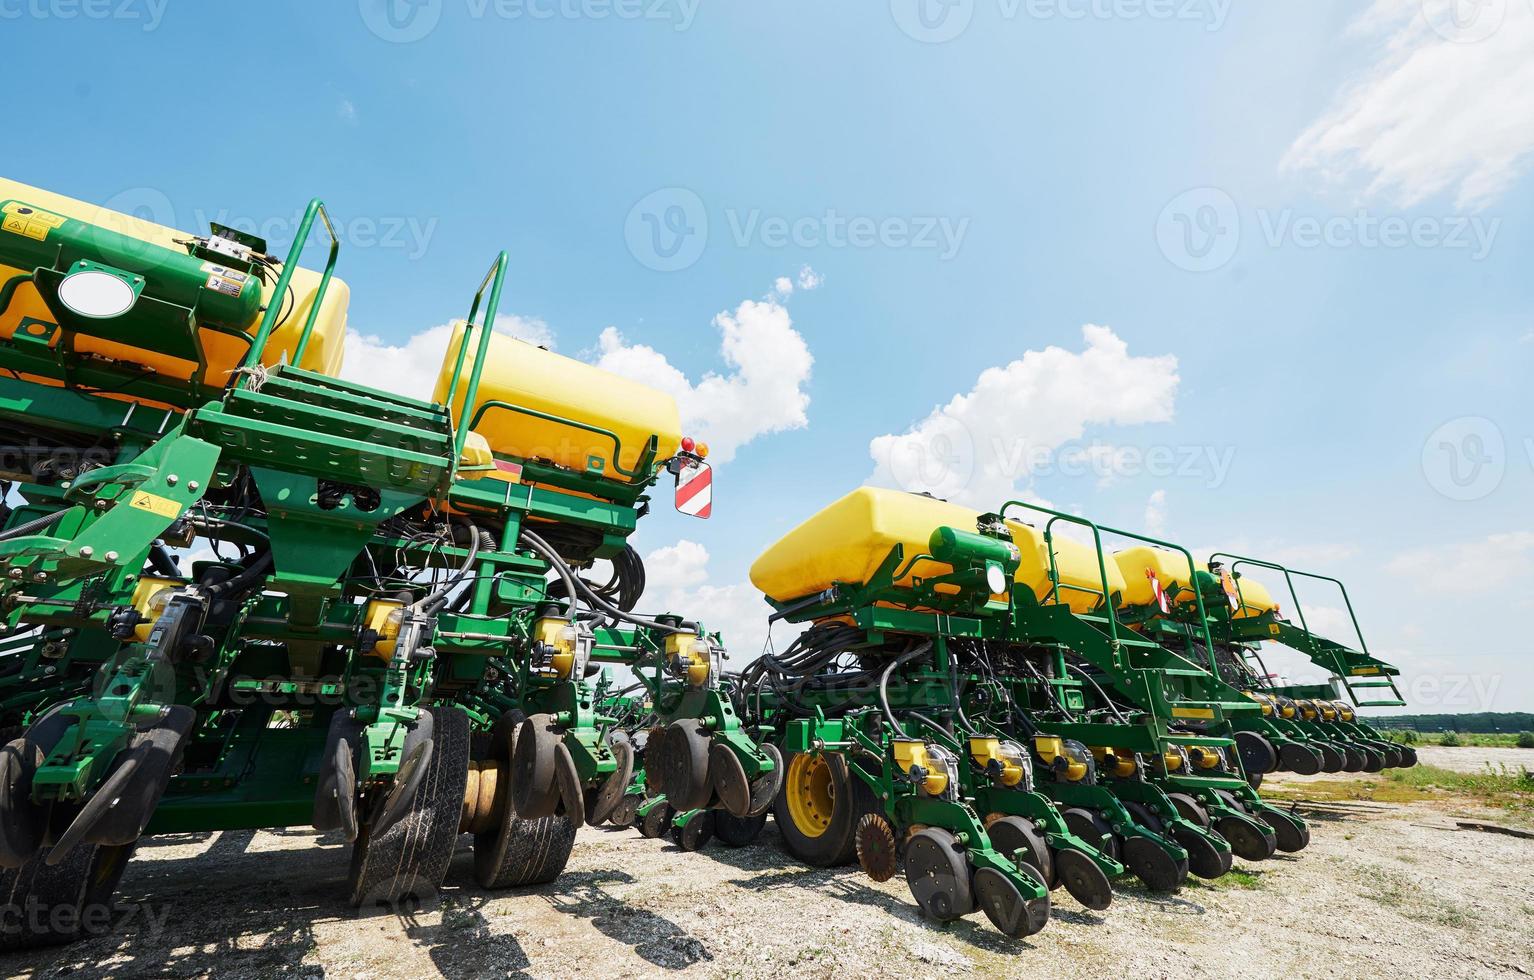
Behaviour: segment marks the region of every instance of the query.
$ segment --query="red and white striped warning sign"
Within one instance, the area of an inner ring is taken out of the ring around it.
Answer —
[[[706,519],[711,516],[712,506],[712,469],[707,463],[693,462],[683,466],[677,477],[675,504],[677,510],[685,515]]]
[[[1163,614],[1169,613],[1169,604],[1164,590],[1154,570],[1147,567],[1145,574],[1150,582],[1156,603]]]

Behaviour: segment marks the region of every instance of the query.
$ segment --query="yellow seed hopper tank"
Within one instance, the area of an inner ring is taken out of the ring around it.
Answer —
[[[966,507],[918,494],[864,486],[842,497],[796,527],[760,556],[751,566],[750,577],[756,587],[775,602],[786,602],[828,589],[836,584],[857,585],[866,583],[896,544],[904,546],[907,561],[926,553],[933,529],[944,526],[973,532],[981,513]],[[1015,580],[1027,586],[1039,602],[1062,602],[1078,612],[1087,612],[1101,603],[1102,580],[1093,548],[1056,534],[1053,541],[1061,588],[1054,596],[1042,531],[1017,521],[1006,522],[1021,556]],[[930,558],[914,562],[895,586],[911,586],[913,578],[928,578],[947,573],[948,567]],[[1109,593],[1123,592],[1125,581],[1115,565],[1107,565]]]

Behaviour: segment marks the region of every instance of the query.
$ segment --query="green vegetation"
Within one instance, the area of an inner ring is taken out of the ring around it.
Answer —
[[[1377,728],[1435,733],[1449,731],[1480,734],[1503,734],[1511,737],[1516,733],[1534,730],[1534,712],[1483,712],[1459,714],[1373,716],[1365,719]]]
[[[1384,729],[1380,733],[1391,740],[1402,744],[1415,745],[1425,741],[1437,745],[1509,748],[1534,748],[1534,733],[1475,733],[1463,731],[1447,731],[1440,735],[1434,732],[1425,733],[1409,729]]]
[[[1236,868],[1217,879],[1207,880],[1189,876],[1186,883],[1189,887],[1210,890],[1227,890],[1231,889],[1248,890],[1262,889],[1261,872],[1243,870]]]

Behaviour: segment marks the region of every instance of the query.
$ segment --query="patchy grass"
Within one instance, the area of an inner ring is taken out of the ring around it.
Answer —
[[[1506,765],[1495,767],[1489,765],[1477,772],[1463,773],[1428,765],[1419,765],[1406,769],[1388,770],[1384,775],[1388,781],[1400,787],[1428,791],[1438,791],[1475,798],[1484,804],[1516,811],[1534,811],[1534,773],[1522,766],[1516,772]]]
[[[1382,736],[1396,742],[1406,744],[1445,745],[1467,747],[1527,748],[1530,733],[1421,732],[1399,729],[1380,730]]]
[[[1206,880],[1191,876],[1186,881],[1187,886],[1197,889],[1216,890],[1258,890],[1264,887],[1260,873],[1237,869],[1233,869],[1217,879]]]
[[[1329,802],[1369,802],[1408,803],[1437,798],[1437,794],[1425,788],[1388,782],[1375,775],[1353,778],[1321,779],[1291,786],[1274,785],[1270,788],[1266,783],[1260,791],[1262,798],[1270,800]]]
[[[1474,914],[1461,906],[1441,898],[1430,889],[1405,876],[1374,865],[1364,870],[1357,876],[1360,892],[1364,897],[1416,921],[1454,928],[1464,928],[1475,921]]]

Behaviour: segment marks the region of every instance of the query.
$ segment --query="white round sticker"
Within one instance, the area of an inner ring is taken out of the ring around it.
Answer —
[[[132,287],[120,277],[98,270],[84,270],[66,276],[60,284],[58,292],[59,298],[67,308],[80,315],[95,318],[108,318],[122,315],[132,308],[136,300]]]

